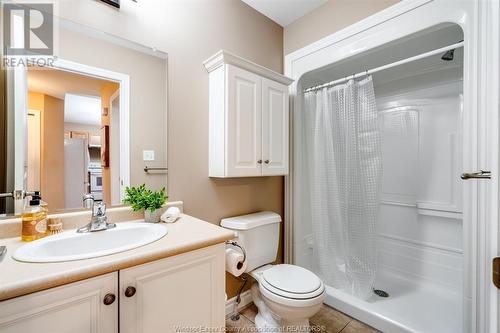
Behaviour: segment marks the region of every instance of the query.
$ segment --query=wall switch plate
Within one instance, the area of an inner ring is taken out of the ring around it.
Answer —
[[[154,150],[143,150],[143,161],[154,161],[155,159],[154,153],[155,154]]]

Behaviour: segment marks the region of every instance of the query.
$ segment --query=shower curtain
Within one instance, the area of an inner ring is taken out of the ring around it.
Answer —
[[[376,225],[379,208],[382,169],[380,133],[372,77],[369,76],[360,81],[350,80],[345,84],[305,93],[302,127],[303,135],[302,159],[305,175],[303,184],[304,190],[303,195],[308,196],[309,207],[306,218],[312,221],[312,229],[314,244],[314,257],[317,271],[326,284],[348,292],[359,298],[367,299],[371,296],[376,274]]]

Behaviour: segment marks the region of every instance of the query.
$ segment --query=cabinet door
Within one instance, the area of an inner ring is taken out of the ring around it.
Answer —
[[[69,284],[59,287],[0,302],[0,333],[38,333],[42,332],[59,333],[118,333],[118,296],[117,292],[118,282],[118,273],[115,272],[94,278]],[[103,302],[106,294],[113,294],[116,298],[112,304],[106,306]]]
[[[262,107],[262,120],[263,140],[262,144],[263,156],[263,168],[262,172],[263,176],[282,175],[288,174],[288,161],[289,121],[289,110],[288,87],[279,83],[266,79],[262,79],[263,92]]]
[[[127,269],[120,271],[120,333],[147,333],[158,332],[167,333],[199,328],[223,328],[225,323],[225,276],[224,245],[220,244],[195,251]]]
[[[226,140],[226,177],[261,176],[262,171],[261,140],[262,142],[261,119],[261,96],[262,92],[261,83],[261,77],[239,68],[227,64],[226,78],[227,90],[227,124],[226,129],[227,133]]]

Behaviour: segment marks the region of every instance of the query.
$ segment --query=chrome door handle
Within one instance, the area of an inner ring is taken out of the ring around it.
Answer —
[[[480,170],[480,171],[469,173],[464,173],[461,175],[461,179],[465,180],[472,179],[491,179],[491,172],[489,171]]]

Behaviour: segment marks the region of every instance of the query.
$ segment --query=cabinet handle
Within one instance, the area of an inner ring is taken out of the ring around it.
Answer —
[[[128,286],[130,287],[127,287],[125,291],[125,295],[126,297],[130,297],[134,296],[136,292],[136,288],[132,286]]]
[[[104,296],[103,302],[105,305],[109,305],[113,304],[116,298],[117,297],[113,294],[109,293]]]
[[[265,164],[269,164],[270,162],[270,160],[265,160]]]
[[[257,161],[258,164],[262,164],[262,160],[261,159]]]

